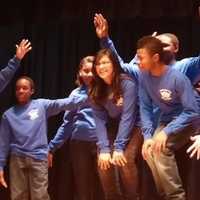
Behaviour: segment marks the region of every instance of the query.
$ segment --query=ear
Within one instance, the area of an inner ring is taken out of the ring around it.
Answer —
[[[31,95],[32,95],[36,92],[35,91],[33,88],[31,91]]]
[[[179,49],[179,45],[178,44],[174,45],[175,49],[175,51],[173,52],[178,53]]]
[[[155,63],[159,62],[160,60],[160,55],[157,53],[153,55],[152,58]]]

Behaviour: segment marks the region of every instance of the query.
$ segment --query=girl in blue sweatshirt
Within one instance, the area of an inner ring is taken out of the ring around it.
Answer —
[[[17,44],[16,47],[16,54],[8,63],[7,67],[6,67],[0,71],[0,92],[2,92],[7,85],[11,80],[15,73],[18,68],[19,68],[20,62],[27,53],[32,49],[31,44],[28,40],[23,39],[18,46]]]
[[[93,195],[98,195],[94,193],[95,186],[97,182],[97,176],[93,176],[97,173],[97,152],[96,143],[97,139],[96,134],[96,127],[91,106],[88,101],[88,104],[81,105],[77,110],[71,111],[67,111],[65,112],[62,125],[59,128],[54,138],[50,141],[49,146],[50,155],[49,156],[49,163],[52,163],[52,155],[66,140],[70,139],[70,158],[72,165],[73,176],[76,189],[75,189],[78,200],[90,200]],[[87,95],[91,82],[93,78],[92,69],[94,60],[94,56],[89,56],[82,59],[80,63],[79,70],[77,76],[77,84],[80,86],[71,92],[70,97],[77,95],[83,96]]]
[[[97,53],[95,61],[95,66],[93,69],[94,79],[90,93],[91,98],[93,103],[94,115],[96,122],[96,130],[98,141],[98,147],[99,151],[98,160],[99,172],[106,200],[110,199],[114,200],[124,198],[122,199],[133,200],[138,198],[138,177],[137,160],[142,142],[141,132],[139,127],[138,106],[138,90],[136,82],[125,74],[120,74],[120,67],[117,59],[109,49],[103,49]],[[118,169],[123,189],[119,191],[118,184],[116,180],[116,175],[114,165]]]
[[[20,77],[16,83],[16,92],[17,104],[9,109],[3,114],[0,130],[0,184],[7,188],[7,185],[4,179],[4,167],[6,163],[8,155],[10,155],[10,180],[11,200],[26,200],[30,198],[33,199],[40,199],[45,200],[50,198],[47,192],[48,182],[48,170],[47,157],[48,153],[47,132],[47,121],[48,117],[55,115],[64,110],[73,110],[87,99],[79,96],[79,95],[63,99],[54,100],[42,99],[30,100],[34,92],[34,82],[28,77]]]
[[[196,125],[195,125],[199,118],[199,109],[191,83],[188,78],[178,71],[164,64],[164,56],[163,45],[160,40],[154,37],[148,36],[138,41],[137,52],[141,73],[139,75],[140,114],[141,114],[142,128],[143,134],[145,139],[142,150],[142,154],[151,169],[159,194],[165,199],[174,200],[185,200],[186,198],[185,192],[179,174],[175,157],[175,151],[179,149],[189,142],[190,136],[197,132]],[[161,112],[157,129],[156,130],[153,121],[154,120],[153,105],[158,106]]]

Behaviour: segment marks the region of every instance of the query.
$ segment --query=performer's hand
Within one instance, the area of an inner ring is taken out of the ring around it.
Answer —
[[[190,158],[194,157],[195,154],[197,154],[197,160],[199,160],[200,158],[200,135],[196,135],[196,136],[191,137],[191,139],[193,142],[193,144],[187,149],[187,153],[190,154]]]
[[[32,49],[31,43],[27,40],[23,39],[18,46],[17,44],[16,47],[17,48],[16,51],[16,57],[20,60],[22,60],[25,55]]]
[[[114,151],[112,157],[112,163],[115,165],[122,167],[126,165],[127,164],[127,160],[126,157],[125,157],[123,152]]]
[[[109,27],[108,29],[108,23],[106,19],[104,18],[102,14],[95,14],[94,21],[94,25],[96,30],[96,34],[99,39],[101,39],[109,36],[108,31]]]
[[[111,155],[110,153],[100,153],[98,157],[98,166],[99,166],[101,170],[106,170],[110,168],[112,162]]]
[[[6,182],[4,178],[4,171],[2,170],[0,170],[0,186],[2,186],[6,188],[8,187]]]
[[[148,156],[151,154],[152,150],[152,149],[154,142],[152,139],[148,139],[144,141],[142,148],[142,155],[145,161],[146,159],[147,161]]]
[[[165,132],[164,131],[160,131],[154,138],[154,140],[153,151],[158,155],[163,151],[165,150],[166,146],[167,138],[168,138]]]
[[[51,168],[52,168],[53,164],[53,154],[49,152],[48,155],[48,167]]]

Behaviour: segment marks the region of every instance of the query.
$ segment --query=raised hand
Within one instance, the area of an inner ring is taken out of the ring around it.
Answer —
[[[109,36],[108,31],[108,23],[106,19],[104,18],[102,14],[95,14],[94,20],[94,24],[96,31],[97,37],[100,39],[106,37],[108,37]]]
[[[6,182],[4,178],[4,171],[2,170],[0,170],[0,186],[2,186],[6,188],[8,187]]]
[[[23,39],[18,46],[17,44],[16,47],[16,57],[20,60],[22,60],[25,55],[32,49],[31,43],[26,39]]]

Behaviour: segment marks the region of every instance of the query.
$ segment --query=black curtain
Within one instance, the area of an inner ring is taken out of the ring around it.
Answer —
[[[14,83],[17,77],[25,74],[31,76],[36,82],[36,91],[35,98],[41,97],[46,98],[61,98],[67,96],[74,87],[75,76],[80,59],[87,55],[93,55],[99,48],[99,42],[95,35],[95,31],[93,27],[93,17],[96,12],[101,12],[107,17],[110,27],[110,34],[120,54],[124,60],[129,61],[135,55],[135,45],[137,40],[142,36],[158,31],[158,33],[169,32],[175,33],[180,38],[181,48],[178,58],[191,56],[195,56],[199,54],[199,49],[200,21],[198,15],[198,8],[199,2],[190,0],[169,0],[165,1],[161,0],[128,0],[124,1],[116,0],[93,0],[77,1],[57,0],[11,1],[7,0],[0,8],[0,65],[2,69],[15,52],[15,44],[19,42],[24,37],[29,39],[32,43],[33,49],[22,62],[22,66],[11,83],[1,95],[0,102],[0,114],[8,108],[15,102],[14,93]],[[50,193],[53,200],[73,199],[74,192],[67,143],[57,152],[53,169],[50,170]],[[180,161],[180,169],[187,188],[190,194],[191,200],[199,199],[198,182],[200,175],[198,168],[199,162],[192,161],[188,162],[184,152],[179,152],[178,157]],[[49,120],[49,127],[48,136],[50,140],[53,137],[62,120],[62,113],[60,115]],[[6,200],[9,199],[9,190],[0,189],[0,199]],[[189,176],[186,176],[185,168],[189,169]]]

